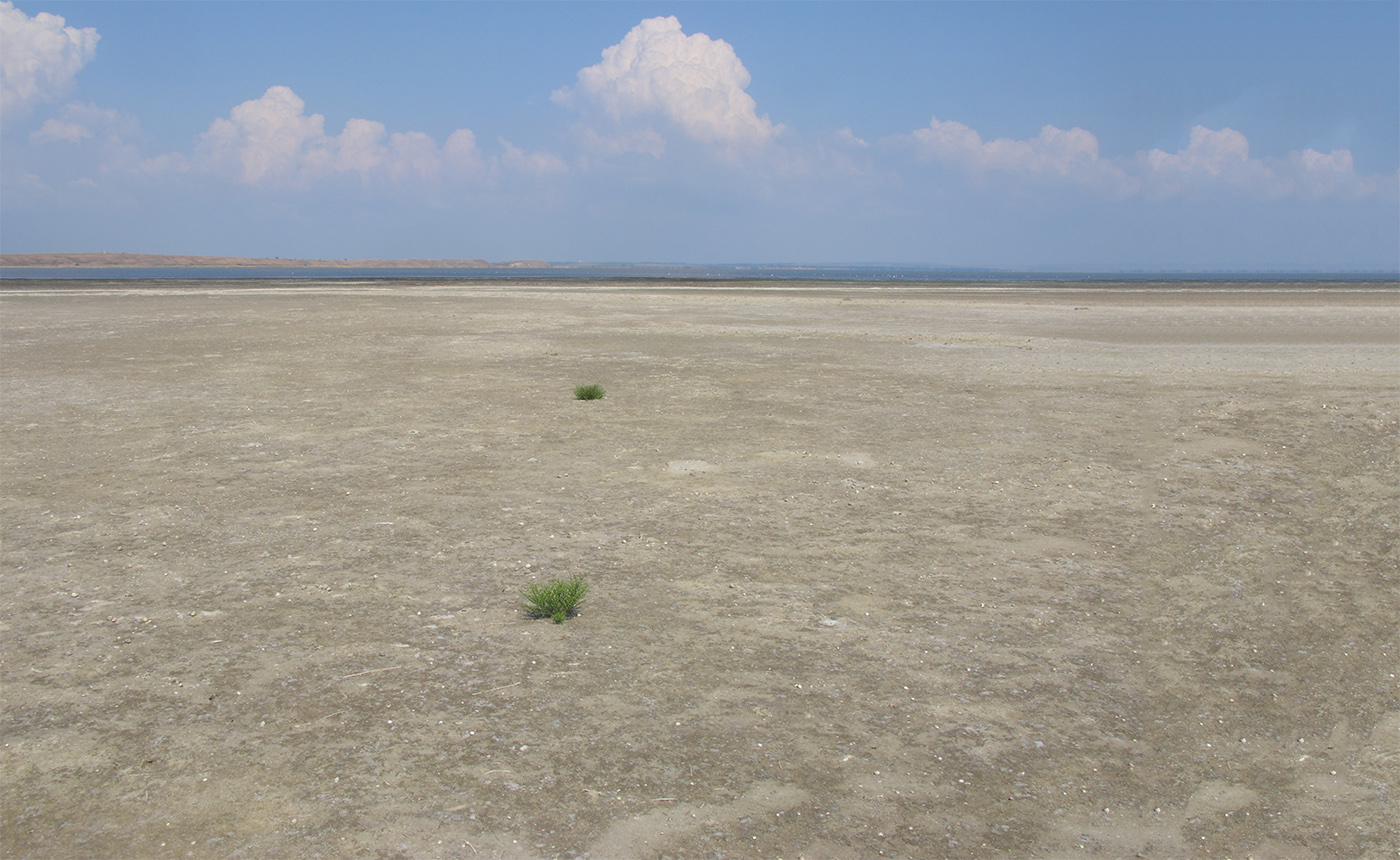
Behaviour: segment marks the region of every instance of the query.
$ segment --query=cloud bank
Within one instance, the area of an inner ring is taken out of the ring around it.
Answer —
[[[373,120],[350,118],[340,133],[333,136],[326,134],[322,114],[305,114],[305,102],[286,86],[272,86],[260,97],[236,105],[227,117],[214,120],[202,136],[189,165],[195,169],[229,175],[248,185],[305,187],[319,179],[342,175],[358,176],[363,181],[382,178],[397,182],[413,179],[435,179],[444,174],[469,175],[480,171],[483,163],[472,131],[463,128],[453,133],[442,147],[426,133],[414,132],[388,134],[385,125]]]
[[[1083,128],[1062,129],[1046,124],[1037,137],[1022,140],[1006,138],[984,141],[976,131],[961,123],[933,118],[928,127],[891,139],[895,144],[910,143],[920,160],[939,162],[976,178],[994,172],[1026,178],[1052,178],[1106,192],[1115,197],[1146,195],[1151,197],[1198,196],[1223,188],[1266,199],[1297,195],[1312,198],[1334,195],[1355,198],[1369,196],[1394,183],[1391,177],[1357,175],[1350,150],[1322,153],[1310,148],[1293,152],[1283,159],[1252,159],[1245,135],[1231,128],[1211,129],[1201,125],[1193,126],[1187,146],[1172,154],[1156,148],[1125,158],[1101,158],[1097,137]]]
[[[603,50],[601,62],[578,71],[576,87],[557,90],[552,99],[562,105],[576,105],[582,101],[597,107],[614,122],[660,115],[693,140],[722,147],[730,155],[765,144],[783,129],[764,116],[758,117],[756,101],[745,91],[752,78],[730,44],[701,33],[686,36],[677,17],[648,18],[633,28],[619,43]],[[656,131],[646,128],[625,136],[606,139],[590,128],[599,149],[617,151],[635,150],[659,156],[664,145]]]
[[[382,122],[357,118],[349,119],[338,135],[328,135],[322,114],[305,114],[305,103],[290,87],[272,85],[262,96],[236,105],[227,116],[213,120],[189,158],[175,152],[147,162],[146,171],[189,170],[223,175],[252,186],[304,189],[319,181],[341,177],[357,177],[366,184],[385,181],[396,184],[489,178],[498,167],[536,175],[566,171],[564,161],[549,153],[527,153],[502,138],[503,155],[488,160],[479,149],[474,132],[465,128],[454,131],[440,147],[432,136],[416,131],[389,133]]]
[[[1051,125],[1044,126],[1039,136],[1026,140],[1000,139],[984,142],[978,132],[957,121],[941,121],[934,117],[927,128],[916,129],[912,134],[921,155],[954,163],[973,170],[997,169],[1035,173],[1048,172],[1067,175],[1079,168],[1096,163],[1099,158],[1099,145],[1094,135],[1081,128],[1063,130]]]
[[[61,97],[69,90],[78,72],[95,57],[99,34],[91,27],[80,29],[65,25],[65,18],[42,12],[31,18],[17,8],[8,0],[0,3],[0,111],[8,113]]]

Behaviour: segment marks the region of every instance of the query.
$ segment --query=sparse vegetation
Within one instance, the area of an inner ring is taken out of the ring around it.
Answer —
[[[577,607],[587,593],[587,586],[582,576],[576,576],[569,579],[556,580],[543,585],[537,584],[528,586],[524,591],[524,598],[527,604],[526,611],[534,618],[550,618],[555,624],[562,624],[567,618],[577,614]]]
[[[590,384],[577,386],[574,391],[575,397],[580,400],[595,400],[603,398],[606,392],[602,386],[597,384]]]

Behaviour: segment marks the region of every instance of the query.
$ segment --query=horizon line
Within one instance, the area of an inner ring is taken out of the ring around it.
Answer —
[[[204,269],[221,268],[276,269],[289,268],[327,270],[364,269],[407,270],[462,269],[631,269],[636,268],[693,270],[718,269],[801,273],[842,270],[935,273],[961,273],[1025,275],[1240,275],[1321,276],[1332,275],[1400,277],[1400,267],[1393,269],[1364,268],[1344,269],[1249,267],[1108,267],[1091,264],[1055,264],[1009,267],[936,263],[904,263],[861,261],[820,263],[812,262],[714,262],[574,260],[548,261],[537,258],[492,262],[479,258],[437,258],[415,257],[378,258],[248,257],[243,256],[154,254],[138,252],[0,252],[0,269]]]

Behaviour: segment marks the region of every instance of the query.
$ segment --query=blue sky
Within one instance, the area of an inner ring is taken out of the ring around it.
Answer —
[[[0,2],[4,42],[0,113],[0,251],[123,251],[299,257],[417,257],[607,261],[919,264],[1002,268],[1368,270],[1400,269],[1400,3],[480,3],[350,2],[52,3]]]

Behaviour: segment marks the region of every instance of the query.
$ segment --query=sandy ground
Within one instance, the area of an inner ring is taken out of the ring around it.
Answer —
[[[1395,858],[1400,846],[1400,474],[1400,295],[1394,290],[882,289],[528,285],[231,287],[216,282],[142,290],[9,282],[0,296],[3,727],[0,854],[8,858],[592,857],[599,858],[1133,857]],[[582,573],[593,588],[580,615],[561,626],[523,616],[522,585]],[[603,401],[572,400],[574,385],[604,384]]]

